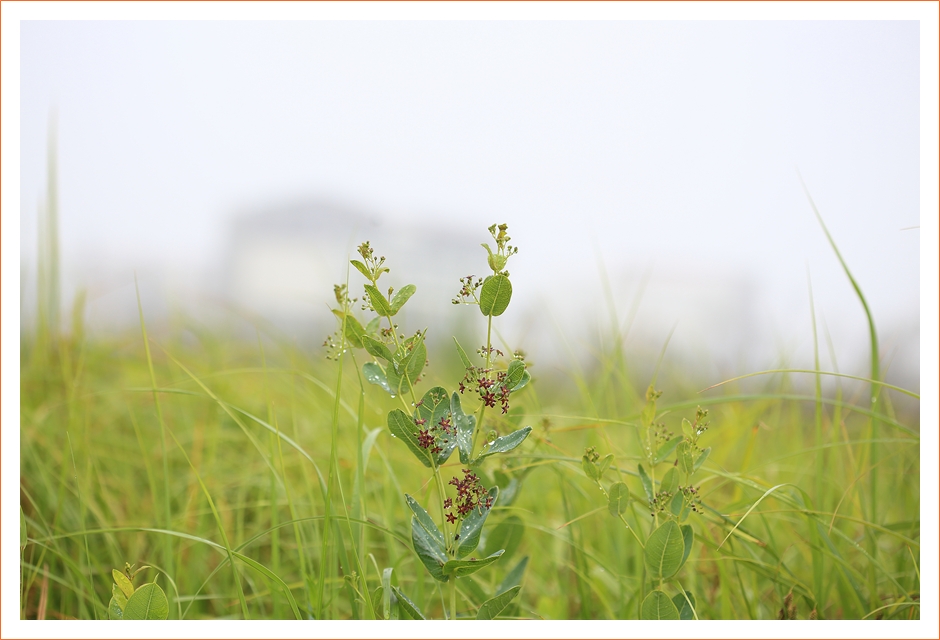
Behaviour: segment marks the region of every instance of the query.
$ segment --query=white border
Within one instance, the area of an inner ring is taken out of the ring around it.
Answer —
[[[938,4],[934,2],[713,3],[505,2],[272,3],[224,2],[165,3],[59,2],[16,3],[0,3],[0,94],[2,98],[0,144],[2,172],[0,239],[2,312],[0,362],[2,438],[2,538],[0,542],[3,600],[0,604],[0,635],[4,637],[150,638],[183,636],[232,638],[269,637],[472,637],[691,637],[717,638],[770,637],[936,638],[940,636],[937,543],[938,464],[938,363],[938,235],[938,176],[940,172],[938,141],[938,50]],[[659,623],[558,621],[544,622],[499,622],[453,626],[447,622],[410,623],[330,622],[170,622],[159,624],[72,622],[35,622],[18,620],[18,489],[19,429],[19,393],[19,23],[23,20],[208,20],[707,20],[722,19],[745,20],[921,20],[921,388],[924,392],[920,422],[928,427],[922,435],[922,500],[921,600],[926,604],[917,623],[841,621],[793,622],[782,625],[760,622]]]

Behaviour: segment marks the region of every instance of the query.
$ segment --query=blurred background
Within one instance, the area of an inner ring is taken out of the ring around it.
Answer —
[[[819,324],[822,368],[866,375],[869,334],[864,312],[808,203],[801,176],[873,311],[889,381],[919,389],[919,139],[919,25],[913,21],[779,22],[216,22],[30,21],[21,27],[21,320],[27,333],[36,314],[40,256],[56,255],[61,309],[85,291],[87,329],[93,337],[138,326],[134,274],[153,330],[176,316],[211,327],[222,323],[252,341],[260,325],[314,351],[333,328],[333,284],[347,280],[347,260],[365,239],[387,258],[389,286],[417,285],[402,325],[410,330],[431,325],[430,339],[486,324],[478,311],[451,305],[462,275],[485,273],[486,226],[504,221],[520,251],[509,263],[514,301],[497,326],[507,346],[524,349],[543,372],[585,362],[613,331],[624,335],[628,352],[652,366],[671,332],[668,353],[712,381],[771,366],[812,367],[811,295]],[[354,295],[362,290],[356,271],[348,275]]]

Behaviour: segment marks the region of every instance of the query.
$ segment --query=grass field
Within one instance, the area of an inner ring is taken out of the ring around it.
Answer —
[[[167,591],[170,619],[272,618],[335,619],[383,617],[384,608],[370,596],[382,584],[398,586],[428,618],[450,617],[448,588],[427,575],[413,549],[405,493],[428,505],[437,489],[403,444],[390,435],[384,419],[396,401],[359,377],[365,353],[326,362],[323,350],[302,350],[263,336],[253,345],[185,323],[154,338],[135,332],[105,340],[84,340],[79,324],[67,336],[33,336],[21,345],[21,502],[28,537],[23,551],[21,617],[106,619],[112,571],[128,562],[152,566],[144,573]],[[657,420],[676,433],[699,405],[709,410],[710,427],[701,440],[712,452],[696,476],[702,508],[688,517],[695,541],[688,562],[663,588],[669,594],[690,590],[700,619],[850,618],[910,619],[919,617],[919,429],[916,399],[883,386],[873,410],[865,395],[867,383],[839,377],[834,396],[813,393],[813,373],[775,373],[742,380],[700,393],[686,376],[667,367],[658,374]],[[534,427],[524,444],[480,471],[485,485],[518,486],[516,499],[495,506],[480,549],[506,548],[499,563],[456,581],[456,615],[472,615],[522,559],[521,592],[501,617],[564,619],[638,618],[642,600],[652,587],[639,540],[647,538],[653,525],[637,465],[646,459],[641,421],[648,381],[634,379],[629,353],[613,338],[589,374],[571,375],[570,384],[543,385],[538,370],[514,403],[513,421]],[[623,519],[611,517],[606,499],[582,468],[585,447],[615,456],[604,478],[623,481],[630,493]],[[463,373],[430,367],[429,380],[453,388]],[[460,473],[455,459],[440,469],[445,478]]]

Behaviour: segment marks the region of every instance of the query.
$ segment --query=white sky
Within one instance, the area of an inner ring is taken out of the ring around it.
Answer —
[[[4,94],[4,235],[8,239],[18,209],[20,263],[28,273],[35,263],[35,213],[44,189],[48,124],[53,109],[58,122],[61,237],[66,277],[92,278],[101,269],[130,281],[142,265],[197,274],[219,262],[227,217],[247,203],[260,206],[286,198],[329,196],[401,221],[436,220],[474,229],[505,220],[523,249],[512,272],[517,291],[528,291],[565,323],[598,304],[597,255],[602,256],[624,315],[643,271],[652,274],[637,321],[660,340],[677,321],[677,344],[717,350],[726,342],[709,343],[710,328],[764,341],[754,349],[803,348],[810,340],[807,275],[811,276],[817,312],[832,332],[844,371],[864,361],[866,328],[862,312],[806,201],[796,173],[797,166],[873,311],[884,342],[897,360],[918,367],[923,313],[931,386],[936,390],[936,4],[756,5],[655,4],[626,6],[368,6],[361,9],[395,16],[396,7],[411,16],[488,17],[588,14],[603,17],[797,17],[796,21],[562,21],[228,22],[25,21],[20,24],[19,103]],[[200,17],[346,11],[347,7],[220,5],[198,9]],[[56,3],[35,14],[42,18],[138,17],[124,8]],[[188,18],[186,3],[171,3],[143,14]],[[10,158],[19,160],[19,204],[10,192]],[[742,296],[750,305],[746,320],[733,315]],[[19,149],[10,150],[9,127],[19,127]],[[814,16],[853,21],[816,22]]]
[[[546,292],[553,281],[583,293],[577,308],[596,300],[597,257],[601,255],[620,299],[633,295],[639,272],[652,269],[641,319],[680,324],[692,343],[707,341],[684,306],[719,303],[677,297],[675,281],[729,282],[730,295],[747,288],[763,315],[754,318],[792,349],[809,338],[807,271],[812,279],[818,312],[836,334],[848,331],[852,349],[865,334],[864,317],[803,195],[796,169],[800,171],[884,330],[917,334],[919,306],[919,230],[901,230],[919,225],[919,29],[917,21],[789,22],[224,22],[28,21],[21,26],[21,253],[27,271],[35,260],[35,211],[44,188],[46,141],[52,110],[58,119],[61,238],[66,273],[131,273],[146,264],[193,273],[212,268],[222,255],[227,217],[246,204],[324,194],[402,220],[436,219],[481,229],[493,221],[507,221],[524,252],[516,262],[517,289]],[[563,320],[570,304],[556,297],[548,303]],[[698,316],[721,318],[721,311],[709,308]]]

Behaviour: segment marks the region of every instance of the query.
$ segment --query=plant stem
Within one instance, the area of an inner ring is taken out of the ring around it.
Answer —
[[[451,620],[456,620],[457,616],[456,601],[456,583],[457,577],[453,576],[451,580],[450,595],[450,610],[451,608],[450,616]]]
[[[491,364],[491,343],[492,321],[493,316],[487,316],[488,320],[487,331],[487,337],[485,351],[485,365],[484,369],[488,371],[484,375],[489,378],[489,371]],[[486,406],[486,402],[482,402],[478,411],[477,422],[473,438],[473,444],[471,448],[471,454],[476,448],[477,437],[482,430],[484,414]]]

